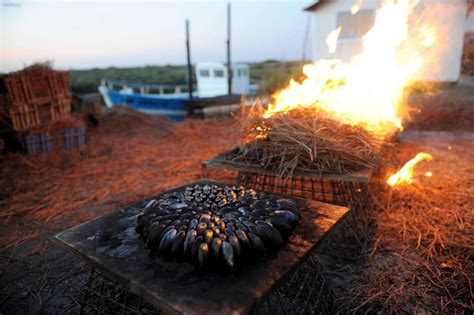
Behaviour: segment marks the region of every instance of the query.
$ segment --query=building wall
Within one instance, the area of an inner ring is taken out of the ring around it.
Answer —
[[[425,60],[423,70],[419,72],[416,80],[456,82],[460,74],[466,15],[466,0],[422,0],[414,10],[415,14],[423,20],[435,21],[440,30],[436,44],[429,50],[434,53]],[[334,53],[329,53],[326,39],[330,32],[338,27],[337,17],[339,12],[350,12],[352,5],[357,2],[353,0],[334,0],[323,5],[313,12],[313,62],[322,59],[331,59],[336,58],[348,61],[362,50],[362,39],[339,39]],[[382,0],[361,1],[361,10],[374,10],[374,13],[381,6]]]

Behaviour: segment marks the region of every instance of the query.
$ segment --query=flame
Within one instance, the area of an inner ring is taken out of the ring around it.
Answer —
[[[419,32],[419,39],[420,45],[424,46],[425,47],[429,47],[433,45],[437,37],[437,36],[435,28],[427,25],[424,25],[420,27]]]
[[[393,187],[404,183],[411,184],[413,180],[413,175],[414,167],[420,162],[424,160],[430,161],[434,158],[429,153],[419,152],[414,158],[410,160],[396,173],[390,176],[386,183]],[[427,172],[425,175],[429,177],[433,174],[431,172]]]
[[[301,83],[292,79],[287,87],[275,93],[272,102],[262,117],[267,118],[278,112],[286,112],[298,107],[321,109],[329,112],[342,122],[353,125],[357,124],[362,125],[376,134],[383,136],[397,128],[402,128],[403,102],[404,89],[408,86],[413,79],[415,74],[423,64],[423,53],[426,53],[426,46],[432,45],[436,38],[436,31],[427,25],[421,28],[417,27],[418,33],[412,34],[408,22],[411,12],[418,1],[408,0],[385,0],[382,6],[377,12],[373,27],[362,37],[362,52],[347,62],[338,59],[320,60],[312,64],[308,64],[303,67],[303,72],[306,77]],[[331,52],[335,49],[341,27],[330,33],[326,41]]]
[[[331,32],[328,36],[326,40],[329,50],[330,53],[334,53],[336,51],[337,43],[338,38],[342,29],[342,27],[339,27]]]
[[[354,15],[358,12],[359,12],[361,4],[361,0],[358,0],[358,2],[352,5],[351,10],[351,14]]]

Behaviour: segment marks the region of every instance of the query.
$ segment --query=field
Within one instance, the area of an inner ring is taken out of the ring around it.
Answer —
[[[151,66],[127,68],[115,68],[115,67],[103,69],[75,70],[71,70],[71,86],[73,91],[79,94],[97,92],[97,87],[99,86],[102,79],[106,79],[133,82],[137,82],[147,84],[160,84],[183,85],[188,83],[185,81],[186,75],[186,65],[168,65],[166,66]],[[271,93],[290,79],[301,74],[301,62],[294,61],[282,62],[269,60],[264,62],[250,64],[250,70],[251,82],[261,85],[260,94]]]

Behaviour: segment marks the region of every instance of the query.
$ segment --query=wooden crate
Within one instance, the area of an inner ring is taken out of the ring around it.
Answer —
[[[28,103],[33,104],[39,104],[47,102],[51,100],[52,94],[50,88],[46,71],[42,70],[34,70],[25,72],[22,76],[24,78],[23,83],[27,91]]]
[[[56,100],[52,102],[38,105],[26,105],[7,108],[7,116],[2,120],[6,121],[6,124],[11,126],[14,131],[25,131],[31,128],[62,120],[71,117],[71,98],[61,98],[63,99]]]
[[[71,117],[71,110],[72,96],[68,96],[70,97],[63,97],[56,100],[51,103],[50,109],[51,115],[51,120],[49,121],[56,121]]]
[[[25,84],[24,79],[20,76],[7,76],[3,78],[6,91],[6,101],[5,106],[11,105],[16,106],[23,106],[28,103],[29,94],[28,96],[29,91]]]
[[[17,131],[24,131],[30,128],[41,125],[41,121],[38,109],[39,108],[35,106],[24,105],[20,106],[11,107],[7,109],[8,116],[6,120],[8,124],[10,124],[13,129]]]
[[[71,97],[72,95],[69,85],[70,74],[66,71],[56,71],[48,74],[48,77],[47,75],[50,91],[53,98],[58,98]]]

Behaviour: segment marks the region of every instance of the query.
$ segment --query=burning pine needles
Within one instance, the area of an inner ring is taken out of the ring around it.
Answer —
[[[384,140],[366,129],[361,125],[352,125],[342,122],[327,112],[310,108],[297,107],[286,112],[278,112],[267,118],[264,118],[264,110],[258,102],[252,106],[250,110],[239,118],[241,126],[241,136],[245,143],[237,150],[233,151],[229,159],[244,166],[257,166],[268,170],[277,172],[281,177],[288,178],[292,176],[296,170],[309,172],[345,174],[367,168],[378,167],[384,163],[382,156]]]

